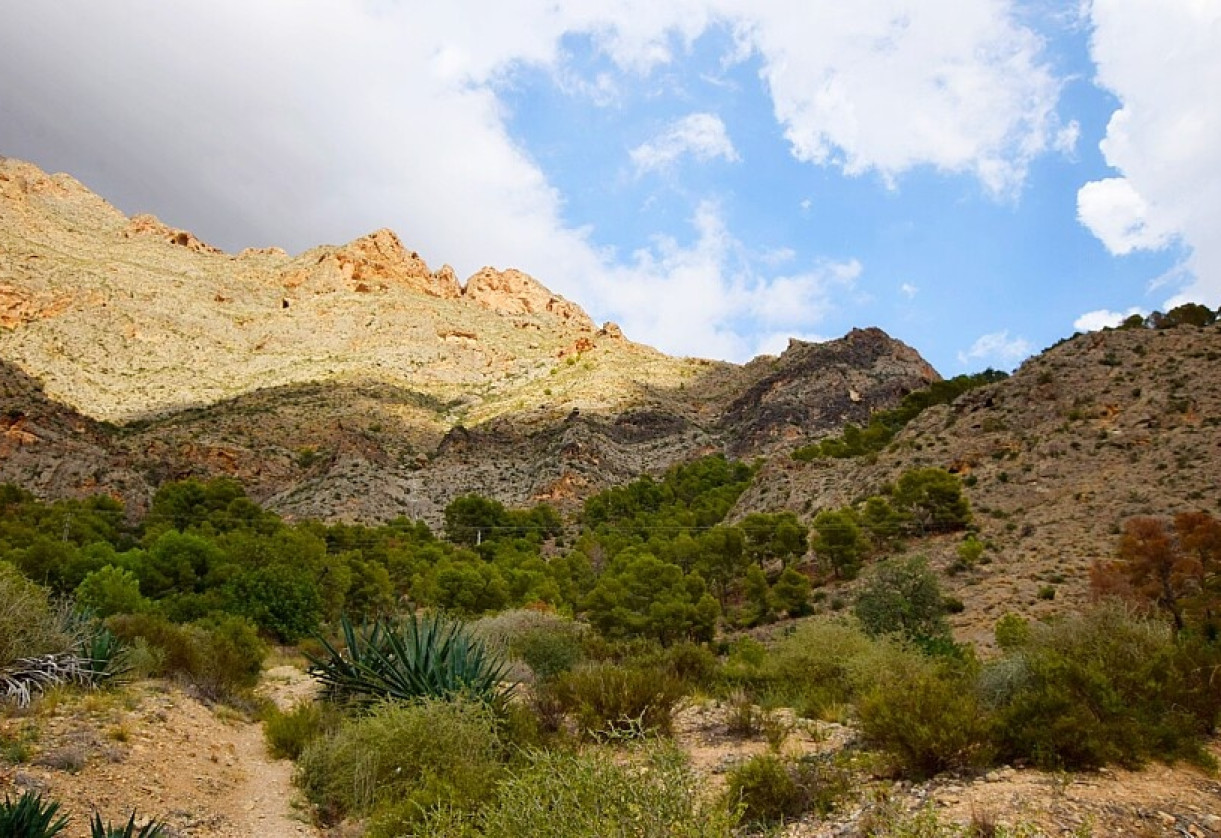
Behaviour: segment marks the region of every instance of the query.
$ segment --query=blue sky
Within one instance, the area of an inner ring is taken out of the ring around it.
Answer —
[[[914,346],[945,375],[1015,363],[1070,333],[1187,300],[1221,304],[1221,103],[1221,4],[1199,0],[971,0],[770,0],[676,0],[672,3],[519,0],[511,3],[455,2],[438,9],[389,0],[217,1],[206,20],[153,0],[67,1],[54,4],[8,4],[0,14],[0,152],[73,174],[129,213],[151,212],[226,249],[275,244],[296,251],[389,226],[434,266],[449,262],[465,277],[483,265],[519,267],[637,339],[673,353],[740,360],[783,349],[789,336],[818,340],[874,324]]]

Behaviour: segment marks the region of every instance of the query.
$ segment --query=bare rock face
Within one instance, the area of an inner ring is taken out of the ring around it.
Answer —
[[[200,241],[193,233],[170,227],[151,214],[142,214],[132,217],[122,234],[126,239],[141,236],[150,236],[164,241],[170,244],[186,248],[197,253],[220,254],[224,251]]]
[[[293,289],[304,285],[308,288],[334,290],[343,289],[364,293],[387,290],[391,287],[442,299],[457,299],[463,292],[448,266],[434,274],[417,252],[407,251],[395,233],[388,229],[382,229],[340,247],[322,247],[307,252],[284,269],[279,280],[285,288]]]
[[[816,344],[792,339],[785,352],[727,408],[723,422],[730,435],[730,451],[739,456],[775,450],[791,450],[809,440],[835,431],[847,423],[866,424],[872,411],[892,406],[908,393],[940,380],[940,376],[915,350],[876,328],[853,330],[842,339]]]
[[[467,280],[464,292],[465,297],[489,309],[509,314],[550,314],[569,324],[588,331],[594,331],[594,323],[581,307],[553,293],[527,274],[513,269],[499,271],[486,266]]]
[[[14,329],[23,324],[56,316],[65,310],[71,302],[71,296],[67,294],[41,294],[11,283],[0,283],[0,329]]]

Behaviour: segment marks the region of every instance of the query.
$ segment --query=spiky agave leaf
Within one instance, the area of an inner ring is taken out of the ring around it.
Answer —
[[[11,800],[7,795],[0,805],[0,835],[10,838],[49,838],[65,830],[68,820],[66,816],[57,816],[60,803],[53,801],[44,801],[39,793],[28,791],[15,801]]]
[[[81,641],[79,653],[84,660],[85,677],[91,686],[99,686],[104,683],[121,677],[131,669],[126,652],[126,647],[113,632],[107,628],[96,625]]]
[[[445,698],[462,694],[494,705],[506,700],[515,685],[506,686],[507,664],[471,635],[463,624],[438,614],[428,614],[421,618],[413,614],[400,621],[379,620],[357,632],[346,616],[340,619],[346,650],[340,651],[322,638],[327,655],[320,657],[310,656],[312,673],[332,696],[369,700],[386,699],[409,700],[425,697]]]
[[[90,824],[91,830],[91,838],[164,838],[166,834],[164,825],[156,821],[150,821],[137,828],[135,820],[136,816],[134,810],[125,826],[117,826],[104,824],[99,813],[95,811],[94,816]]]

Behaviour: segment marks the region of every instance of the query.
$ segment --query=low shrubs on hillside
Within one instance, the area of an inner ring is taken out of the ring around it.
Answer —
[[[1009,666],[1017,669],[1007,681],[1012,687],[995,698],[1001,754],[1011,759],[1026,759],[1046,768],[1071,769],[1093,768],[1110,763],[1135,766],[1151,759],[1208,759],[1201,746],[1203,737],[1215,731],[1221,706],[1221,692],[1215,684],[1221,661],[1221,648],[1189,638],[1175,639],[1168,625],[1136,616],[1121,606],[1112,604],[1054,623],[1033,625],[1028,639],[1018,647]]]
[[[670,733],[675,708],[687,692],[687,685],[674,674],[658,667],[623,665],[603,662],[577,668],[561,676],[547,688],[565,714],[571,717],[583,735],[597,739],[642,735],[647,732]]]
[[[505,770],[505,749],[498,735],[496,714],[480,703],[458,700],[424,700],[410,703],[388,702],[374,706],[368,714],[349,718],[334,733],[318,738],[306,747],[299,760],[298,781],[326,823],[335,822],[349,815],[371,818],[370,836],[394,836],[406,833],[430,807],[442,805],[466,811],[491,797],[495,784]]]
[[[336,707],[328,702],[303,701],[286,711],[272,705],[263,711],[264,735],[269,753],[276,758],[298,759],[307,746],[316,739],[337,729],[342,717]]]
[[[0,670],[20,659],[67,651],[72,645],[72,639],[60,615],[52,605],[46,590],[25,577],[11,564],[0,561]]]
[[[973,674],[956,672],[944,664],[927,666],[899,677],[886,678],[862,696],[857,707],[862,734],[866,741],[891,754],[906,774],[926,778],[942,771],[977,768],[989,763],[995,751],[992,741],[993,721],[977,696]]]
[[[118,615],[109,619],[106,625],[123,641],[141,645],[150,651],[151,667],[148,674],[180,678],[189,683],[204,699],[220,701],[236,699],[257,684],[266,648],[252,624],[244,618],[230,615],[219,615],[182,626],[154,614]]]
[[[789,760],[774,754],[760,754],[731,769],[729,774],[726,796],[732,806],[739,807],[744,821],[755,824],[771,824],[796,819],[809,812],[826,816],[850,790],[850,778],[847,772],[826,759],[815,756]]]
[[[520,662],[536,680],[549,680],[569,670],[584,658],[583,638],[588,626],[553,613],[526,609],[514,609],[470,623],[472,633],[487,644],[489,649],[509,659]]]
[[[413,834],[421,838],[582,838],[631,835],[640,838],[731,838],[739,820],[733,808],[721,800],[711,800],[702,792],[701,783],[681,751],[670,745],[652,744],[626,758],[598,747],[580,752],[534,752],[525,768],[509,772],[496,789],[493,801],[471,813],[456,807],[437,809]]]

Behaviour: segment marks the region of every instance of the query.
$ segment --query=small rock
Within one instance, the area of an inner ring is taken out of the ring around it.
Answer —
[[[1157,811],[1156,814],[1165,826],[1174,826],[1177,822],[1177,818],[1172,814],[1162,811]]]

